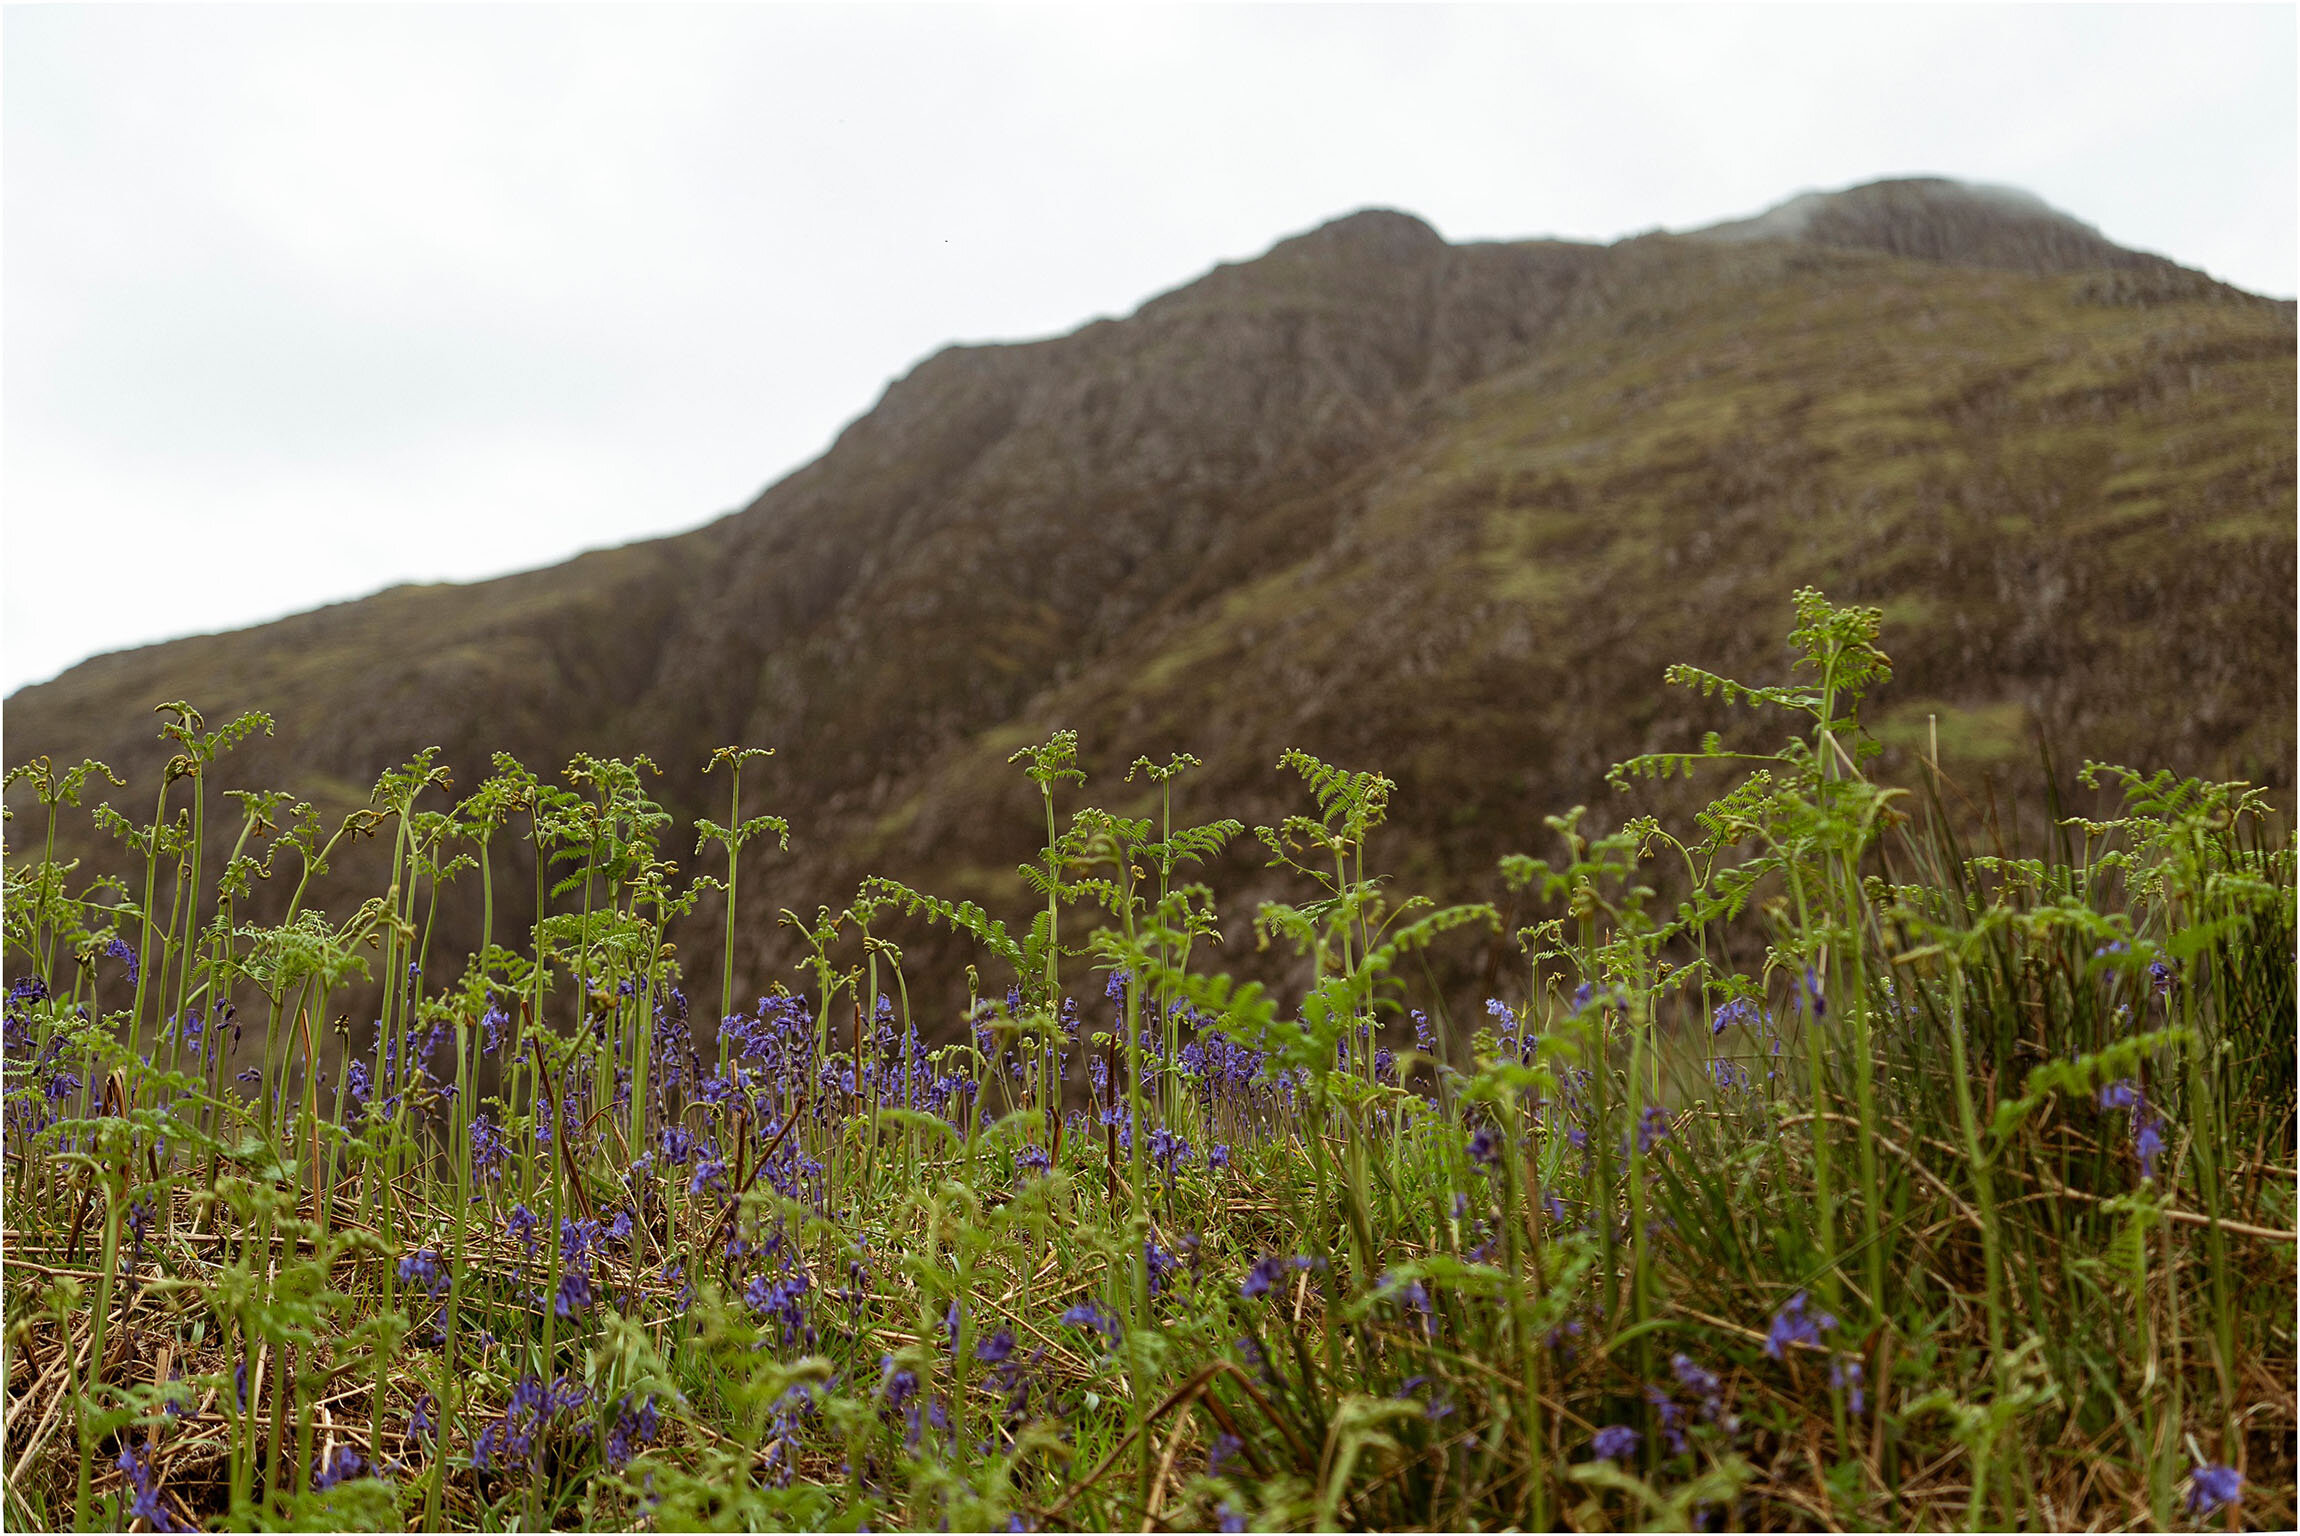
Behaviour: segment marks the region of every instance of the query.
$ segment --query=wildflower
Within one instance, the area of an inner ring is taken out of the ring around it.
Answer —
[[[144,1247],[154,1216],[153,1202],[149,1198],[132,1203],[126,1215],[126,1222],[132,1235],[133,1243],[129,1266],[131,1270],[140,1267]]]
[[[440,1263],[440,1255],[434,1250],[426,1248],[400,1260],[397,1267],[398,1276],[402,1283],[420,1287],[435,1300],[449,1289],[451,1278]]]
[[[2176,971],[2173,965],[2161,959],[2150,960],[2148,969],[2153,989],[2158,996],[2169,996],[2176,981]]]
[[[1471,1159],[1481,1166],[1493,1166],[1499,1162],[1501,1144],[1499,1135],[1490,1127],[1480,1127],[1471,1137],[1468,1148]]]
[[[1072,1306],[1062,1314],[1061,1322],[1068,1326],[1084,1328],[1101,1334],[1113,1343],[1118,1339],[1121,1325],[1114,1316],[1106,1312],[1090,1299]]]
[[[1146,1266],[1148,1271],[1150,1293],[1155,1296],[1164,1293],[1170,1278],[1182,1265],[1182,1259],[1177,1255],[1162,1249],[1153,1241],[1146,1240],[1144,1249]]]
[[[1788,1300],[1773,1318],[1764,1351],[1775,1360],[1783,1359],[1785,1349],[1794,1344],[1817,1344],[1822,1333],[1834,1330],[1838,1320],[1826,1312],[1810,1316],[1807,1311],[1807,1292],[1800,1290]]]
[[[689,1196],[698,1197],[707,1189],[714,1189],[722,1193],[726,1191],[725,1172],[728,1164],[722,1159],[706,1156],[697,1163],[689,1184]]]
[[[1243,1449],[1244,1441],[1237,1436],[1224,1432],[1217,1435],[1210,1448],[1207,1457],[1207,1471],[1209,1476],[1220,1478],[1227,1463]]]
[[[346,1078],[346,1094],[354,1104],[365,1105],[372,1095],[371,1079],[367,1068],[363,1062],[355,1061],[348,1066]]]
[[[329,1455],[315,1460],[312,1482],[315,1491],[324,1491],[344,1482],[360,1477],[366,1472],[365,1459],[348,1446],[338,1445]]]
[[[1671,1362],[1672,1373],[1680,1385],[1707,1401],[1714,1402],[1720,1399],[1722,1390],[1720,1379],[1712,1372],[1702,1367],[1685,1354],[1679,1353],[1673,1356]]]
[[[2126,1077],[2104,1087],[2099,1092],[2097,1101],[2101,1109],[2134,1109],[2142,1102],[2136,1081]]]
[[[1648,1106],[1641,1115],[1637,1133],[1638,1150],[1642,1153],[1649,1153],[1657,1143],[1670,1137],[1671,1127],[1668,1112],[1660,1106]]]
[[[567,1271],[561,1276],[554,1299],[554,1310],[558,1317],[569,1318],[591,1306],[595,1295],[587,1265],[581,1269]]]
[[[1657,1385],[1648,1384],[1644,1389],[1644,1396],[1654,1410],[1661,1427],[1661,1432],[1672,1454],[1682,1454],[1689,1448],[1683,1431],[1684,1411],[1667,1392]]]
[[[1591,1439],[1591,1452],[1596,1459],[1619,1462],[1625,1460],[1635,1452],[1641,1440],[1639,1432],[1630,1426],[1617,1424],[1601,1427]]]
[[[976,1351],[977,1359],[994,1366],[1005,1364],[1013,1353],[1015,1342],[1011,1329],[1001,1328],[978,1345]]]
[[[1151,1159],[1171,1181],[1178,1165],[1188,1161],[1192,1153],[1191,1143],[1161,1126],[1152,1131],[1149,1148]]]
[[[128,984],[132,987],[138,984],[140,971],[136,952],[123,938],[114,937],[103,952],[108,956],[125,960],[128,968]]]
[[[486,1113],[482,1112],[473,1119],[469,1127],[471,1154],[474,1171],[483,1179],[494,1180],[499,1178],[510,1151],[500,1129]]]
[[[1252,1299],[1266,1295],[1291,1267],[1286,1260],[1266,1255],[1255,1263],[1240,1289],[1241,1298]]]
[[[2186,1508],[2191,1515],[2206,1515],[2240,1499],[2243,1475],[2234,1468],[2219,1463],[2206,1463],[2192,1470]]]
[[[1207,1162],[1209,1169],[1229,1169],[1231,1165],[1231,1152],[1228,1144],[1216,1144],[1209,1152]]]
[[[507,1233],[522,1240],[528,1255],[533,1256],[536,1250],[536,1216],[522,1203],[515,1203],[505,1219]]]
[[[1864,1369],[1861,1363],[1848,1357],[1839,1356],[1832,1359],[1830,1374],[1830,1388],[1846,1393],[1849,1412],[1859,1416],[1865,1409],[1865,1398],[1863,1389]]]
[[[115,1464],[127,1477],[134,1496],[129,1511],[130,1518],[143,1518],[155,1532],[182,1532],[192,1528],[177,1523],[161,1501],[150,1464],[148,1450],[130,1446],[121,1451]]]
[[[616,1419],[608,1437],[606,1451],[610,1467],[619,1470],[631,1459],[634,1447],[651,1443],[659,1432],[659,1417],[651,1396],[642,1399],[635,1411],[630,1405],[632,1400],[627,1396],[618,1402]]]
[[[431,1438],[436,1432],[436,1426],[428,1411],[435,1405],[435,1400],[428,1392],[419,1396],[410,1409],[407,1419],[407,1436],[412,1440],[423,1440]]]
[[[1247,1528],[1244,1515],[1226,1500],[1217,1507],[1218,1530],[1225,1533],[1233,1533],[1244,1532]]]
[[[1047,1175],[1051,1170],[1051,1160],[1049,1155],[1041,1146],[1027,1145],[1018,1153],[1016,1159],[1020,1175],[1024,1179]]]
[[[235,1079],[240,1082],[247,1083],[257,1083],[261,1081],[262,1075],[261,1069],[252,1067],[235,1074]]]
[[[1823,984],[1812,964],[1805,967],[1805,986],[1810,1002],[1812,1016],[1816,1019],[1826,1017],[1828,1012],[1827,1002],[1823,992]]]
[[[248,1363],[244,1358],[235,1367],[235,1390],[238,1409],[243,1412],[247,1410],[248,1378]]]
[[[2143,1109],[2136,1117],[2134,1136],[2135,1151],[2140,1161],[2144,1179],[2153,1180],[2156,1176],[2156,1162],[2163,1149],[2163,1123],[2161,1119]]]
[[[1737,1024],[1753,1030],[1761,1025],[1762,1017],[1756,1006],[1746,998],[1734,998],[1719,1006],[1715,1011],[1712,1021],[1712,1036],[1720,1035],[1728,1028]]]

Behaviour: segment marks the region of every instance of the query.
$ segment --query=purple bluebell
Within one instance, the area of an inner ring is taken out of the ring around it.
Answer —
[[[1492,1127],[1479,1127],[1469,1140],[1468,1151],[1472,1161],[1478,1165],[1490,1167],[1498,1164],[1501,1153],[1501,1138]]]
[[[2137,1113],[2134,1134],[2134,1146],[2141,1165],[2143,1178],[2154,1181],[2156,1175],[2156,1163],[2164,1148],[2163,1120],[2144,1109]]]
[[[1785,1359],[1785,1350],[1793,1344],[1818,1344],[1821,1334],[1834,1330],[1838,1323],[1833,1315],[1823,1312],[1816,1315],[1808,1313],[1808,1293],[1800,1289],[1787,1301],[1772,1319],[1765,1348],[1767,1355],[1777,1360]]]
[[[441,1256],[436,1250],[425,1248],[399,1260],[397,1267],[398,1277],[402,1283],[421,1289],[434,1300],[450,1289],[451,1277],[440,1261]]]
[[[1064,1325],[1087,1329],[1102,1335],[1114,1343],[1120,1335],[1120,1325],[1117,1318],[1104,1310],[1092,1300],[1086,1300],[1072,1306],[1062,1314],[1061,1320]]]
[[[312,1482],[315,1491],[325,1491],[343,1482],[361,1477],[366,1471],[366,1460],[349,1446],[338,1445],[329,1455],[315,1459]]]
[[[160,1498],[150,1463],[148,1449],[129,1446],[120,1452],[115,1464],[127,1476],[132,1496],[128,1517],[144,1519],[155,1532],[182,1532],[194,1529],[177,1522]]]
[[[107,945],[104,952],[107,956],[124,960],[128,969],[128,984],[132,987],[139,983],[140,969],[136,952],[123,938],[115,937]]]
[[[2243,1477],[2239,1471],[2225,1464],[2207,1463],[2193,1468],[2186,1508],[2191,1515],[2208,1515],[2227,1505],[2238,1502],[2241,1496]]]
[[[1831,1388],[1846,1393],[1848,1410],[1856,1417],[1865,1411],[1864,1368],[1859,1361],[1846,1356],[1837,1356],[1832,1359],[1830,1371]]]
[[[1607,1425],[1597,1430],[1590,1443],[1592,1453],[1595,1459],[1620,1462],[1634,1454],[1642,1438],[1638,1431],[1628,1425]]]

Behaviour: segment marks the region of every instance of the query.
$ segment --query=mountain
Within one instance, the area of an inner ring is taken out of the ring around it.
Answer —
[[[745,803],[792,819],[791,852],[746,862],[738,991],[756,993],[792,959],[770,910],[842,904],[866,871],[1013,912],[1023,900],[1012,870],[1043,837],[1036,794],[1005,758],[1059,726],[1080,731],[1091,799],[1122,810],[1149,803],[1129,760],[1192,751],[1183,812],[1270,821],[1306,802],[1271,766],[1290,745],[1400,782],[1379,854],[1408,891],[1488,897],[1501,853],[1546,850],[1542,816],[1585,801],[1607,820],[1690,794],[1683,786],[1624,801],[1601,784],[1609,762],[1734,723],[1659,681],[1674,659],[1758,681],[1783,677],[1788,593],[1802,584],[1883,606],[1898,674],[1872,719],[1892,770],[1936,717],[1944,762],[1975,800],[2034,817],[2039,733],[2067,765],[2088,756],[2266,782],[2289,804],[2294,754],[2295,310],[2115,244],[2023,193],[1905,180],[1797,198],[1749,221],[1601,246],[1552,241],[1452,245],[1405,212],[1361,211],[1061,338],[944,349],[899,380],[818,459],[711,526],[476,585],[402,587],[247,630],[100,656],[6,701],[7,759],[103,757],[136,786],[119,800],[146,815],[164,755],[152,737],[155,702],[272,711],[279,729],[228,758],[222,783],[279,784],[334,809],[360,802],[379,771],[433,744],[468,787],[502,749],[547,772],[578,750],[653,757],[673,811],[725,817],[723,780],[700,772],[718,744],[775,745]],[[1244,849],[1217,870],[1238,964],[1252,898],[1280,889]],[[696,981],[716,968],[709,903],[683,943]],[[468,948],[477,894],[443,908],[442,949]],[[921,969],[955,973],[949,941],[906,929]],[[337,872],[336,893],[375,888],[354,859]]]

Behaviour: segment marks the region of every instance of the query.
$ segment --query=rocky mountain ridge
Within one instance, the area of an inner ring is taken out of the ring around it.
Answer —
[[[757,991],[791,958],[766,910],[841,903],[866,870],[1010,908],[1038,814],[1004,755],[1059,726],[1079,728],[1104,804],[1139,794],[1116,781],[1134,754],[1190,750],[1208,763],[1189,793],[1197,812],[1274,820],[1299,799],[1269,768],[1287,745],[1399,777],[1398,820],[1382,846],[1409,886],[1443,896],[1491,894],[1494,858],[1541,842],[1541,815],[1582,800],[1624,813],[1600,783],[1605,763],[1719,722],[1657,681],[1671,659],[1771,679],[1793,586],[1884,604],[1901,672],[1877,728],[1897,748],[1927,705],[1954,765],[2018,803],[2033,730],[2060,751],[2265,779],[2288,796],[2292,777],[2293,310],[2112,243],[2041,204],[1949,183],[1900,181],[1796,201],[1743,224],[1596,246],[1549,240],[1452,246],[1410,214],[1359,212],[1062,338],[944,349],[901,378],[818,459],[711,526],[471,587],[405,587],[253,629],[99,657],[7,700],[7,758],[101,756],[147,793],[161,762],[148,711],[162,698],[275,713],[279,732],[230,758],[227,781],[285,785],[322,804],[356,804],[381,769],[433,744],[469,786],[502,749],[547,772],[577,750],[653,756],[673,810],[721,816],[700,767],[718,744],[776,744],[779,755],[749,782],[797,831],[788,860],[763,860],[737,988]],[[1241,901],[1274,888],[1245,854],[1215,873]]]

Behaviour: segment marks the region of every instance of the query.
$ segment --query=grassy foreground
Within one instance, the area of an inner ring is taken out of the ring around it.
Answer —
[[[554,786],[511,761],[459,802],[426,756],[383,776],[371,805],[332,828],[286,794],[207,798],[208,771],[262,716],[211,733],[189,705],[168,707],[173,758],[148,825],[101,804],[94,817],[144,858],[142,884],[81,880],[52,859],[55,821],[115,779],[100,765],[19,764],[50,819],[9,829],[5,1217],[6,1523],[29,1528],[2028,1528],[2291,1525],[2294,1514],[2294,855],[2254,791],[2092,765],[2123,814],[2059,824],[2046,851],[1959,849],[1933,784],[1873,783],[1858,705],[1890,676],[1874,612],[1798,594],[1793,683],[1753,689],[1682,666],[1669,679],[1791,722],[1777,753],[1701,750],[1622,764],[1615,778],[1713,774],[1724,792],[1686,828],[1554,818],[1552,846],[1501,865],[1538,911],[1505,998],[1462,1020],[1415,993],[1422,951],[1499,924],[1494,909],[1399,900],[1363,862],[1391,785],[1290,752],[1306,813],[1254,831],[1300,896],[1226,921],[1191,870],[1245,828],[1175,819],[1193,761],[1139,762],[1160,812],[1137,820],[1086,807],[1068,734],[1016,756],[1044,792],[1046,849],[1019,874],[1042,907],[1025,930],[884,880],[796,924],[815,956],[798,979],[711,1027],[685,995],[731,995],[735,899],[718,974],[684,975],[662,929],[786,829],[741,811],[745,750],[723,750],[730,820],[693,828],[719,879],[680,880],[639,761],[577,759]],[[879,934],[899,912],[972,935],[976,1005],[955,1032],[911,1015],[901,951]],[[347,838],[394,849],[391,886],[348,915],[305,909],[304,885]],[[1284,1000],[1207,965],[1221,927],[1300,955],[1310,984]],[[512,945],[493,942],[494,854],[533,839],[541,921]],[[490,942],[461,958],[429,944],[438,890],[479,881]],[[279,923],[244,916],[256,880],[293,891]],[[208,818],[241,825],[223,869],[201,867]],[[337,1021],[352,998],[379,999],[367,1028]]]

